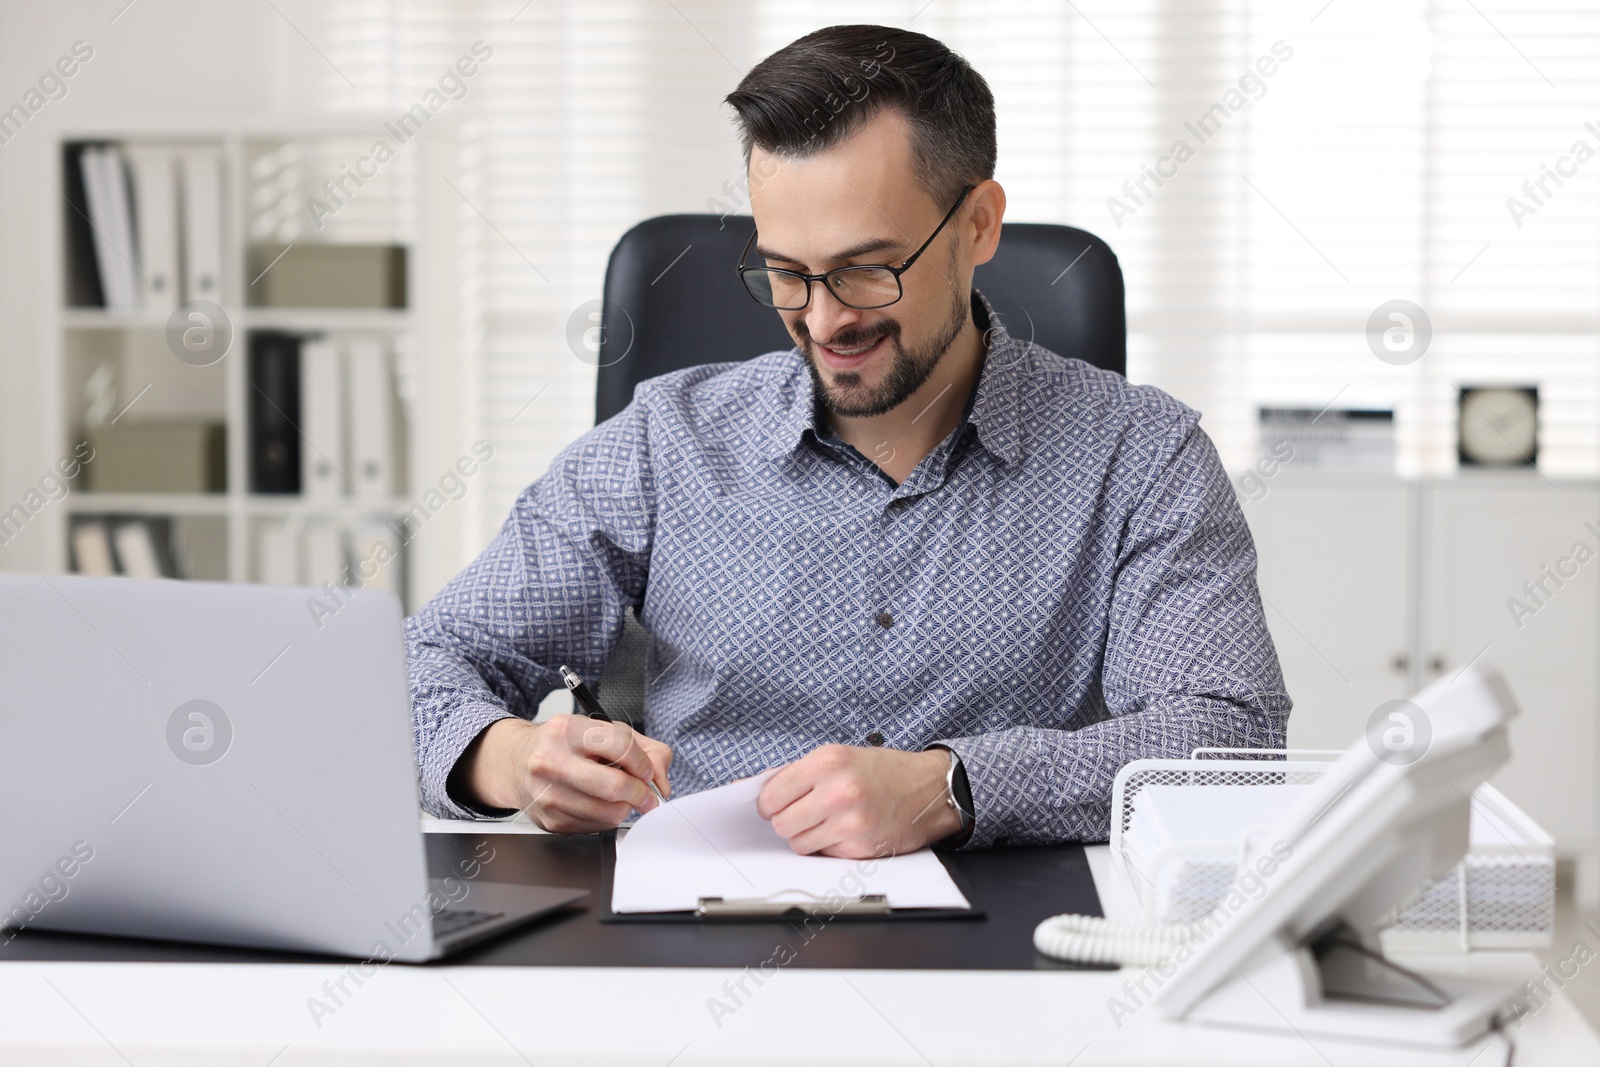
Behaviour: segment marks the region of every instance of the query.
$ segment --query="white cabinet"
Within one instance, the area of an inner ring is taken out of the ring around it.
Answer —
[[[1317,483],[1271,484],[1265,497],[1244,506],[1258,548],[1260,584],[1266,615],[1294,705],[1289,727],[1289,744],[1298,748],[1345,748],[1362,733],[1370,713],[1383,702],[1409,694],[1414,574],[1407,547],[1414,534],[1413,499],[1407,487],[1397,482],[1330,477]]]
[[[1553,483],[1529,471],[1414,481],[1369,475],[1284,471],[1243,504],[1260,556],[1259,579],[1267,617],[1294,706],[1288,731],[1292,747],[1344,748],[1356,740],[1379,703],[1401,697],[1480,658],[1502,669],[1523,711],[1511,729],[1512,761],[1493,782],[1554,835],[1564,852],[1582,854],[1592,876],[1600,825],[1597,821],[1597,722],[1600,705],[1600,485],[1586,481]]]
[[[1587,845],[1595,840],[1597,646],[1600,636],[1597,538],[1584,524],[1600,527],[1600,494],[1593,486],[1555,485],[1537,478],[1512,484],[1436,483],[1425,488],[1420,564],[1424,667],[1429,681],[1481,656],[1505,672],[1522,710],[1511,729],[1512,762],[1493,781],[1566,846]]]

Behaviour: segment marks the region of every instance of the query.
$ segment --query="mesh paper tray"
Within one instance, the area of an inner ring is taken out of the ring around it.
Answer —
[[[1473,820],[1487,819],[1494,839],[1474,842],[1462,862],[1424,888],[1418,897],[1399,911],[1382,935],[1385,947],[1422,949],[1541,948],[1551,945],[1554,921],[1555,855],[1553,838],[1502,794],[1485,783],[1473,795]],[[1313,784],[1331,764],[1325,760],[1290,758],[1323,753],[1256,750],[1240,759],[1238,750],[1200,749],[1189,759],[1149,759],[1130,762],[1119,772],[1114,784],[1110,841],[1112,858],[1150,922],[1194,922],[1212,910],[1232,887],[1241,848],[1220,848],[1214,843],[1174,841],[1141,860],[1129,839],[1141,791],[1152,785],[1183,787],[1301,785]]]

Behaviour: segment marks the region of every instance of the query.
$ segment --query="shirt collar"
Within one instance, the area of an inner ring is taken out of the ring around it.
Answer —
[[[983,334],[987,347],[978,383],[968,402],[958,430],[970,422],[975,427],[980,444],[1009,467],[1015,465],[1022,457],[1021,426],[1018,395],[1022,361],[1029,344],[1011,336],[983,293],[974,287],[971,296],[973,320]],[[764,442],[763,452],[774,459],[792,453],[802,442],[807,431],[819,439],[832,433],[825,423],[819,424],[817,405],[810,373],[804,364],[804,356],[795,348],[796,365],[778,400],[772,432]]]

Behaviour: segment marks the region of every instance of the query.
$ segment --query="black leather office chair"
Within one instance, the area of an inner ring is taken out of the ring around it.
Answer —
[[[596,412],[597,423],[617,414],[629,403],[638,382],[678,369],[706,363],[741,360],[794,345],[776,312],[757,303],[745,291],[734,270],[754,223],[750,217],[686,214],[647,219],[624,234],[610,256],[603,293]],[[1120,265],[1107,243],[1090,233],[1069,226],[1005,223],[995,258],[975,270],[974,285],[985,294],[1008,330],[1016,337],[1033,340],[1054,352],[1124,374],[1126,363],[1125,293]],[[608,713],[641,724],[648,635],[630,612],[621,639],[599,683]]]

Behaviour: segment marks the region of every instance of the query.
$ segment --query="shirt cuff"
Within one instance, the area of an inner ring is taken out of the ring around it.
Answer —
[[[971,834],[962,845],[967,848],[981,848],[1010,843],[1009,839],[1039,816],[1039,801],[1029,796],[1026,790],[1016,788],[1016,783],[1042,780],[1037,764],[1042,757],[1031,749],[1026,738],[1000,738],[994,734],[942,740],[939,745],[956,752],[969,779],[974,820]]]
[[[484,702],[463,704],[449,712],[447,722],[436,734],[434,744],[428,752],[424,764],[427,769],[420,782],[424,810],[438,818],[473,819],[501,818],[514,814],[516,809],[481,808],[463,803],[451,795],[448,788],[451,775],[462,754],[488,726],[502,719],[516,716],[503,706]]]

